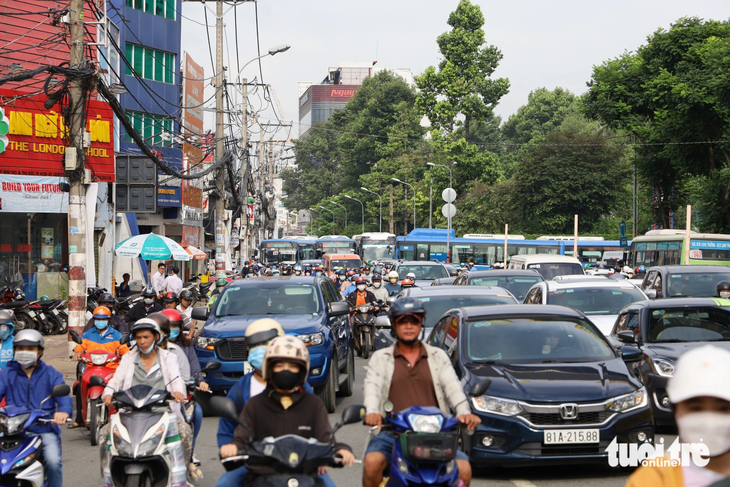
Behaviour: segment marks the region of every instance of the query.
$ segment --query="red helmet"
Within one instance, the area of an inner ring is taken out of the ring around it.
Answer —
[[[404,287],[415,287],[414,284],[415,283],[411,280],[406,278],[401,282],[401,286]]]
[[[354,275],[355,275],[355,271],[354,270],[351,270],[347,271],[347,276],[350,277]]]
[[[366,286],[368,282],[366,278],[362,277],[358,277],[355,281],[355,283],[356,285],[361,284],[366,284]]]
[[[169,319],[171,327],[177,327],[181,329],[183,328],[183,316],[178,310],[174,309],[166,309],[160,312],[165,315]]]

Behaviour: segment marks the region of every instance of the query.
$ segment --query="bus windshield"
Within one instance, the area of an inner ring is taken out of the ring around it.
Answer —
[[[394,251],[394,244],[380,243],[363,243],[362,248],[362,259],[365,261],[374,261],[382,259],[393,259],[395,254]]]
[[[300,261],[307,260],[312,260],[316,259],[315,244],[304,244],[300,243],[299,245]]]
[[[296,244],[289,242],[262,242],[262,249],[263,259],[265,264],[276,264],[282,262],[297,262],[297,251]]]

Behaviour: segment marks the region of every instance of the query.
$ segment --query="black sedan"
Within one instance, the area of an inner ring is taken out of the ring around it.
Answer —
[[[472,411],[481,417],[482,423],[471,438],[470,461],[479,465],[497,465],[606,463],[606,447],[615,439],[620,443],[641,443],[654,440],[654,425],[646,390],[638,379],[631,374],[625,362],[633,362],[641,356],[637,348],[625,347],[621,356],[580,311],[558,306],[505,305],[454,309],[441,317],[427,340],[430,345],[444,349],[451,358],[458,375],[466,390],[487,377],[492,382],[485,395],[470,399]]]
[[[676,361],[680,355],[691,349],[711,343],[722,348],[730,349],[730,301],[717,298],[673,298],[635,302],[622,309],[608,340],[618,349],[627,346],[633,348],[638,346],[642,353],[641,360],[635,364],[649,395],[657,425],[675,425],[666,390],[667,381],[673,374]]]
[[[522,302],[526,294],[534,284],[544,281],[543,277],[535,270],[524,270],[508,269],[502,270],[474,271],[460,275],[454,283],[456,285],[487,286],[500,287],[506,289],[512,293],[519,302]]]

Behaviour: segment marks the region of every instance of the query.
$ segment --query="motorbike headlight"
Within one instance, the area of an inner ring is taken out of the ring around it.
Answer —
[[[141,443],[139,447],[137,457],[143,457],[152,455],[164,437],[165,429],[162,425],[155,432],[153,436]]]
[[[297,335],[297,337],[303,341],[307,347],[321,344],[324,340],[324,333],[315,333],[312,334]]]
[[[443,417],[438,415],[429,415],[411,414],[407,416],[413,430],[413,431],[421,433],[435,433],[440,432],[443,422]]]
[[[369,307],[367,306],[360,306],[357,308],[360,313],[367,313],[369,311]]]
[[[200,336],[197,340],[197,348],[201,349],[210,350],[214,350],[214,346],[219,340],[219,338],[206,337]]]
[[[675,365],[673,361],[667,359],[661,358],[653,358],[652,361],[655,370],[658,375],[664,377],[672,377],[674,372]]]
[[[30,413],[26,413],[15,416],[2,416],[2,421],[0,421],[0,425],[5,435],[10,436],[14,435],[20,432],[20,431],[30,417]]]
[[[507,400],[490,396],[472,397],[472,403],[475,409],[482,412],[490,413],[507,416],[516,416],[523,412],[523,408],[515,401]]]
[[[112,438],[113,444],[120,456],[133,457],[134,455],[133,449],[131,443],[122,437],[121,433],[118,428],[115,426],[112,433]]]
[[[40,450],[37,450],[32,453],[26,456],[18,461],[14,464],[14,467],[20,467],[31,463],[35,458],[36,454]]]
[[[399,456],[397,457],[398,467],[399,471],[404,474],[408,474],[409,470],[408,465],[405,460]]]
[[[454,471],[455,465],[455,460],[452,460],[448,462],[446,466],[446,474],[450,474]]]
[[[93,364],[98,366],[105,365],[107,360],[107,355],[106,353],[102,354],[96,354],[92,353],[91,355],[90,353],[91,361]]]
[[[648,399],[646,389],[643,387],[634,392],[614,398],[612,402],[607,403],[606,408],[616,412],[626,412],[644,406],[648,403]]]

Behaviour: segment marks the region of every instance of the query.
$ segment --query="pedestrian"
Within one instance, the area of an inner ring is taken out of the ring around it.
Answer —
[[[180,271],[178,267],[172,267],[172,274],[166,278],[164,282],[165,288],[165,292],[168,293],[173,292],[171,293],[179,294],[182,290],[183,286],[183,282],[178,275]]]
[[[157,299],[160,300],[163,298],[165,289],[165,276],[166,264],[160,263],[158,266],[158,272],[154,274],[151,278],[153,288],[155,292]]]
[[[627,487],[662,486],[693,487],[726,486],[730,484],[730,351],[711,345],[707,345],[688,351],[680,357],[676,364],[673,376],[669,378],[666,389],[672,408],[678,429],[679,439],[683,444],[704,443],[709,451],[709,461],[706,466],[701,467],[692,462],[693,455],[688,455],[689,463],[673,466],[641,466],[628,478]]]
[[[120,283],[118,290],[118,294],[121,296],[125,296],[131,293],[130,285],[129,282],[131,277],[129,273],[124,273],[122,277],[123,277],[123,279],[122,283]]]

